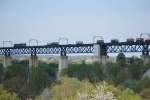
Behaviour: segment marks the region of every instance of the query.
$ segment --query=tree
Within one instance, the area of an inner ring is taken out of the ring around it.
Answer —
[[[125,67],[126,63],[126,58],[124,54],[125,53],[119,53],[116,60],[119,65],[119,66],[124,67]]]
[[[146,76],[140,80],[139,83],[142,87],[143,89],[146,88],[150,88],[150,79]]]
[[[125,87],[130,89],[134,91],[135,92],[140,92],[142,90],[142,86],[139,82],[139,81],[129,79],[124,82]]]
[[[32,68],[31,71],[29,81],[30,79],[29,84],[30,91],[31,95],[30,93],[31,97],[34,97],[40,93],[46,86],[50,84],[49,81],[50,81],[50,77],[49,77],[48,73],[47,73],[40,67],[35,67],[37,68]]]
[[[142,72],[143,74],[149,70],[150,68],[150,62],[146,63],[143,67],[143,71]]]
[[[30,73],[29,72],[29,66],[28,66],[26,61],[20,61],[22,62],[16,61],[10,66],[6,68],[5,78],[4,83],[3,81],[5,87],[9,88],[9,90],[16,92],[20,98],[24,100],[27,97],[33,97],[33,98],[37,95],[46,87],[50,85],[55,81],[57,68],[57,64],[48,64],[42,63],[37,67],[31,68]]]
[[[5,80],[7,80],[14,77],[19,77],[25,80],[27,79],[28,70],[28,66],[24,64],[20,63],[14,63],[16,64],[12,64],[12,65],[7,67],[6,69],[5,76]]]
[[[106,68],[107,72],[107,76],[106,74],[107,78],[107,80],[116,84],[119,83],[116,81],[119,81],[115,78],[117,78],[119,71],[120,73],[121,67],[119,66],[115,63],[110,62],[108,63],[107,64],[107,70]]]
[[[62,77],[61,82],[55,85],[50,89],[53,91],[51,91],[53,95],[51,96],[53,97],[49,99],[56,100],[142,100],[141,96],[138,95],[133,92],[132,90],[128,89],[121,89],[105,82],[100,82],[95,84],[91,84],[91,83],[85,80],[81,81],[80,81],[75,78]]]
[[[39,65],[40,68],[44,70],[43,71],[47,73],[49,75],[51,83],[55,81],[56,81],[58,68],[58,64],[52,63],[48,64],[44,63],[41,62]]]
[[[129,71],[131,75],[132,78],[137,80],[141,78],[143,74],[143,67],[144,65],[143,60],[136,58],[133,63],[132,62],[129,66]]]
[[[69,67],[64,70],[66,71],[64,71],[66,75],[68,75],[70,77],[75,77],[79,79],[80,80],[88,79],[89,81],[93,83],[94,82],[96,82],[103,79],[103,75],[104,77],[103,72],[101,66],[100,66],[97,64],[89,64],[84,63],[80,64],[73,64],[69,65]]]
[[[0,64],[0,84],[2,82],[4,75],[4,68],[2,64]]]

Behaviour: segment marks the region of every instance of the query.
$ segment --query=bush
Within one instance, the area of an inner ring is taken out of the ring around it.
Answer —
[[[0,85],[0,100],[19,100],[19,99],[15,93],[8,92],[8,90],[4,89],[2,85]]]
[[[87,64],[83,63],[81,64],[73,64],[69,66],[69,67],[64,70],[66,71],[64,71],[67,76],[72,77],[78,78],[80,80],[88,79],[89,81],[93,83],[96,82],[97,82],[103,79],[104,75],[103,77],[103,72],[101,66],[96,64]]]
[[[145,90],[141,91],[140,95],[145,99],[143,100],[150,100],[150,88],[146,88],[148,89],[143,89]]]
[[[52,87],[52,100],[77,100],[77,92],[80,87],[81,83],[80,81],[74,78],[69,78],[65,77],[61,79],[61,83],[58,84]]]
[[[139,83],[142,87],[143,88],[150,88],[150,80],[146,75],[144,78],[139,81]]]
[[[42,68],[38,67],[35,67],[31,69],[31,72],[29,80],[29,85],[31,93],[31,97],[32,95],[33,97],[40,93],[44,88],[50,84],[50,78],[48,74],[48,73],[45,72]]]
[[[63,78],[62,78],[61,82],[53,87],[52,88],[52,100],[115,100],[115,98],[112,92],[109,92],[107,89],[107,85],[106,87],[104,82],[103,84],[103,82],[96,85],[96,87],[92,84],[86,80],[82,81],[76,80],[78,79],[65,77]]]
[[[5,87],[9,88],[9,90],[16,92],[21,99],[25,99],[27,97],[31,97],[33,98],[40,93],[43,89],[47,87],[55,81],[56,75],[57,66],[52,64],[50,65],[43,63],[38,66],[39,67],[34,67],[30,69],[30,73],[29,70],[29,65],[28,67],[27,62],[23,61],[21,62],[15,61],[12,65],[6,68],[5,79],[3,82]]]
[[[124,81],[128,78],[128,74],[116,63],[110,63],[112,62],[108,63],[107,64],[107,76],[106,74],[107,78],[106,81],[107,79],[107,81],[112,83],[116,85],[124,83]]]
[[[61,82],[56,85],[52,87],[52,100],[141,100],[143,99],[132,91],[133,90],[128,89],[122,90],[114,86],[104,82],[101,82],[94,85],[87,81],[80,81],[74,78],[71,78],[66,77],[62,78]]]
[[[7,67],[6,70],[5,76],[5,80],[7,80],[14,77],[19,77],[25,80],[27,79],[28,67],[28,66],[18,63],[14,64],[12,64],[12,65]]]
[[[129,89],[127,89],[123,91],[119,97],[119,100],[142,100],[142,98],[136,94],[131,90]]]
[[[138,81],[134,80],[126,80],[124,83],[125,87],[126,87],[134,91],[135,92],[140,92],[142,90],[142,86],[141,85]]]
[[[143,65],[143,74],[149,70],[150,68],[150,62],[146,64],[145,65],[144,67]]]
[[[119,53],[116,60],[117,64],[121,67],[125,67],[126,63],[126,58],[124,54],[125,53]]]
[[[3,80],[4,74],[4,68],[2,64],[0,62],[0,84]]]
[[[117,100],[113,93],[110,91],[108,91],[108,83],[107,86],[105,82],[102,82],[98,84],[97,83],[96,87],[92,88],[90,92],[89,93],[85,92],[81,93],[79,91],[79,96],[80,100]]]
[[[143,60],[137,58],[137,59],[134,60],[133,63],[132,62],[129,66],[129,72],[131,73],[132,79],[136,79],[137,80],[141,79],[141,78],[143,74],[143,69],[144,65]]]

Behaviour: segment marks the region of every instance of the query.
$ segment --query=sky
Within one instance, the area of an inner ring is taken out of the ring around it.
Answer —
[[[84,41],[84,43],[92,43],[92,37],[96,35],[97,36],[103,36],[103,37],[107,43],[112,39],[117,38],[121,41],[125,41],[127,37],[128,38],[135,38],[139,37],[140,33],[150,33],[150,0],[0,0],[0,45],[2,45],[2,41],[6,41],[9,40],[14,42],[12,43],[17,43],[24,42],[28,43],[29,39],[37,39],[39,42],[39,44],[45,44],[48,42],[58,41],[58,38],[65,37],[69,38],[69,43],[73,43],[80,40]]]

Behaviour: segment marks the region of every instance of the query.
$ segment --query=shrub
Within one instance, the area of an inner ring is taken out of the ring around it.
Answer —
[[[129,72],[131,73],[132,79],[134,79],[138,80],[142,77],[143,73],[143,69],[144,65],[143,60],[139,59],[135,59],[136,60],[132,61],[134,62],[129,65]]]
[[[19,100],[19,99],[15,93],[8,92],[6,89],[5,90],[1,84],[0,87],[0,100]]]
[[[63,77],[60,83],[56,83],[58,84],[52,87],[52,100],[142,100],[141,96],[139,96],[132,91],[131,89],[127,89],[123,90],[119,88],[109,84],[105,82],[100,82],[95,84],[92,84],[86,80],[82,81],[80,81],[74,78]]]
[[[2,64],[0,62],[0,84],[2,82],[4,75],[4,68]]]
[[[141,91],[140,95],[145,99],[143,100],[150,100],[150,88],[146,88],[148,89],[143,89],[145,90]]]
[[[123,91],[119,96],[119,100],[142,100],[142,98],[136,94],[131,90],[129,89],[127,89]]]
[[[140,92],[142,90],[142,86],[141,85],[138,81],[134,80],[126,80],[124,83],[125,87],[132,89],[134,92]]]
[[[108,91],[107,89],[108,87],[103,82],[96,85],[96,87],[92,84],[86,80],[82,81],[76,80],[78,79],[65,77],[63,78],[62,79],[61,83],[56,85],[53,87],[52,88],[52,100],[115,100],[114,94],[113,93]]]
[[[119,53],[117,57],[116,62],[117,62],[119,66],[124,67],[125,67],[126,63],[126,58],[124,54],[125,53]]]
[[[30,78],[29,83],[29,85],[31,93],[31,94],[33,97],[40,93],[49,83],[50,78],[48,74],[49,73],[47,73],[40,67],[35,67],[31,69],[31,72],[29,80]]]
[[[61,83],[56,85],[53,87],[52,88],[52,100],[76,100],[77,98],[77,91],[80,87],[81,83],[80,81],[74,78],[69,78],[65,77],[61,79]]]
[[[82,100],[117,100],[113,93],[112,92],[107,90],[108,87],[106,85],[104,81],[103,83],[97,84],[95,88],[89,93],[83,92],[84,93],[79,93],[79,99]]]
[[[128,78],[128,75],[118,64],[114,63],[107,63],[107,76],[106,74],[107,78],[106,81],[107,79],[107,81],[112,83],[116,85],[121,84]]]
[[[93,83],[99,81],[103,79],[103,72],[101,66],[100,66],[96,64],[87,64],[83,63],[81,64],[73,64],[69,66],[69,67],[65,69],[65,74],[69,76],[70,77],[74,77],[79,79],[80,80],[88,79],[89,81]]]
[[[150,79],[146,76],[141,80],[140,79],[139,83],[142,87],[143,88],[150,88]]]

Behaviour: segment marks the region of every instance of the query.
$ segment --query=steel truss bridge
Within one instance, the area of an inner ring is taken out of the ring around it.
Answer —
[[[60,54],[62,56],[66,56],[67,54],[84,53],[94,53],[94,45],[97,43],[92,43],[90,44],[75,44],[59,45],[50,45],[36,46],[32,46],[16,47],[1,47],[0,50],[0,55],[10,56],[11,55],[17,55],[30,54],[32,56],[36,56],[38,54]],[[122,53],[133,52],[141,52],[143,56],[144,55],[149,55],[150,49],[150,41],[149,43],[143,42],[138,42],[140,43],[135,42],[131,43],[125,42],[121,42],[117,43],[102,43],[96,44],[100,46],[100,55],[107,55],[107,53],[117,53],[124,52]]]

